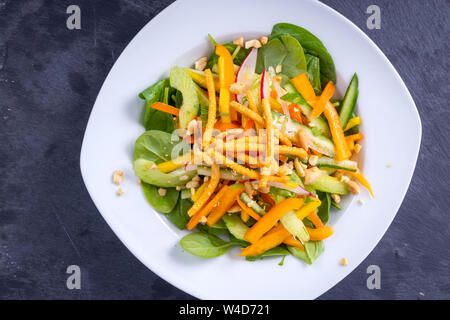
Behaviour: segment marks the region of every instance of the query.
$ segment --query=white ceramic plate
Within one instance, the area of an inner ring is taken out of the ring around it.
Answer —
[[[202,299],[310,299],[318,297],[348,275],[374,248],[392,221],[405,195],[413,173],[420,145],[421,133],[420,118],[410,94],[395,69],[376,45],[352,23],[334,10],[317,1],[278,0],[235,0],[221,1],[181,0],[172,4],[151,21],[140,31],[123,52],[108,75],[99,94],[88,123],[81,152],[81,171],[87,188],[96,206],[112,229],[134,255],[155,273],[181,290]],[[343,93],[354,72],[358,73],[360,81],[360,94],[357,108],[363,121],[362,130],[365,136],[362,152],[363,170],[373,187],[376,199],[370,199],[366,191],[346,201],[344,210],[332,214],[331,222],[336,233],[325,241],[325,253],[311,266],[289,256],[282,267],[278,266],[278,259],[267,259],[256,262],[248,262],[237,256],[237,248],[218,258],[207,260],[184,253],[177,242],[184,234],[171,225],[162,214],[155,212],[145,199],[132,170],[132,156],[135,140],[144,130],[140,122],[143,103],[137,96],[139,92],[166,75],[173,65],[189,66],[196,59],[209,53],[212,48],[207,39],[207,33],[211,33],[218,41],[231,40],[240,35],[257,36],[270,34],[273,25],[280,22],[290,22],[306,28],[322,40],[334,59],[338,75],[338,92]],[[122,197],[117,196],[117,188],[111,181],[112,172],[118,168],[125,172]],[[346,257],[350,264],[346,267],[339,266],[341,257]],[[360,205],[356,199],[363,199],[366,205]]]

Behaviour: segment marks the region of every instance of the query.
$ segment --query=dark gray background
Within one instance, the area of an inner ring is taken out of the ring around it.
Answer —
[[[0,0],[0,299],[187,299],[192,298],[155,275],[137,260],[114,235],[94,206],[84,186],[79,170],[79,155],[84,130],[96,96],[108,72],[121,52],[136,33],[153,17],[173,1],[168,0],[150,1],[115,0],[101,1],[74,0],[66,1],[37,0],[33,1]],[[321,297],[323,299],[448,299],[450,295],[449,225],[447,205],[450,151],[449,64],[450,4],[445,0],[326,0],[325,2],[351,20],[372,38],[395,66],[412,94],[422,119],[423,131],[421,151],[412,183],[395,220],[377,247],[353,273]],[[82,14],[82,30],[71,31],[66,28],[66,7],[71,4],[80,5]],[[72,264],[80,265],[82,270],[82,289],[69,291],[66,287],[66,267]],[[368,30],[366,26],[366,8],[371,4],[378,4],[382,11],[382,30]],[[366,285],[366,268],[374,263],[382,269],[382,290],[367,290]],[[187,20],[183,18],[176,24],[181,27]],[[380,103],[389,97],[380,96]]]

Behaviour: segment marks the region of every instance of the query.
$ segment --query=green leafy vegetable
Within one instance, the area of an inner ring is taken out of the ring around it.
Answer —
[[[268,250],[262,254],[257,256],[248,256],[247,255],[246,260],[250,261],[254,261],[260,259],[264,257],[277,256],[283,256],[290,255],[290,253],[283,244],[274,248]]]
[[[308,78],[310,81],[317,96],[321,94],[322,90],[320,76],[320,62],[319,58],[316,57],[309,54],[305,54],[306,61],[307,65],[307,74]]]
[[[192,205],[193,204],[191,200],[189,199],[180,199],[176,205],[171,212],[170,212],[166,215],[167,217],[175,226],[181,230],[185,229],[186,225],[188,222],[190,218],[187,212]]]
[[[271,67],[275,69],[278,65],[282,65],[282,74],[286,75],[289,78],[293,78],[307,70],[307,66],[305,56],[302,47],[294,37],[284,35],[271,40],[264,46],[259,49],[256,67],[256,72],[261,74],[264,69]]]
[[[168,78],[160,80],[140,93],[139,96],[142,99],[146,100],[146,109],[144,121],[144,127],[148,130],[152,129],[155,130],[160,130],[166,132],[172,132],[174,129],[174,125],[173,116],[167,113],[151,108],[151,105],[155,102],[164,102],[165,96],[169,94],[170,88],[170,83]]]
[[[207,233],[214,235],[223,235],[228,233],[228,230],[224,222],[225,221],[219,220],[217,223],[212,226],[210,226],[202,224],[198,224],[196,229],[202,232]]]
[[[172,151],[175,146],[181,150],[185,150],[184,148],[188,149],[188,145],[181,140],[178,136],[170,134],[166,132],[155,130],[150,130],[145,132],[136,140],[135,145],[134,155],[133,156],[134,160],[140,158],[144,159],[149,160],[157,164],[163,162],[170,160]]]
[[[323,192],[318,192],[318,196],[320,201],[321,201],[321,205],[319,206],[317,214],[323,223],[324,224],[328,223],[329,217],[329,212],[331,204],[331,198],[329,193]]]
[[[153,207],[156,210],[163,213],[168,213],[172,211],[176,205],[178,201],[179,193],[181,193],[174,188],[170,188],[166,189],[166,193],[165,196],[161,196],[158,192],[158,187],[146,183],[142,183],[142,188],[145,196],[148,201]]]
[[[296,247],[288,246],[288,249],[291,254],[297,258],[311,265],[320,255],[324,250],[324,245],[322,241],[309,241],[305,243],[304,244],[305,250],[303,251]]]
[[[227,242],[212,234],[196,232],[197,233],[192,233],[185,236],[180,240],[180,244],[183,249],[192,254],[199,257],[204,258],[211,258],[216,257],[222,255],[232,246],[232,242]]]
[[[307,30],[295,25],[287,23],[280,23],[273,26],[270,39],[278,38],[284,35],[289,35],[296,38],[306,53],[318,57],[320,61],[321,82],[323,87],[330,81],[336,84],[336,74],[334,62],[331,56],[326,48],[323,44],[320,39]]]

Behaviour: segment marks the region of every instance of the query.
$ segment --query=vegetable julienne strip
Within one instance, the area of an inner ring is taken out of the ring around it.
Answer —
[[[331,236],[334,232],[333,228],[330,226],[325,226],[323,227],[314,229],[306,227],[307,230],[310,236],[310,239],[314,241],[317,241],[325,239]]]
[[[334,94],[335,88],[332,82],[329,82],[325,87],[321,95],[315,104],[311,113],[312,118],[317,118],[324,110],[326,105]]]
[[[345,131],[346,131],[356,126],[357,125],[361,124],[361,120],[360,117],[354,117],[350,119],[347,124],[344,130]]]
[[[292,79],[291,80],[291,81],[294,86],[300,93],[303,97],[305,99],[310,103],[315,101],[316,100],[316,96],[313,88],[308,78],[306,73],[303,73]]]
[[[261,187],[266,187],[270,173],[271,168],[275,165],[274,152],[274,131],[272,121],[272,116],[270,104],[268,98],[263,98],[262,102],[264,118],[265,122],[266,130],[266,152],[265,163],[264,167],[261,172],[261,179],[259,185]]]
[[[182,167],[193,159],[193,156],[191,152],[189,152],[177,158],[161,163],[157,165],[159,170],[164,173],[167,173],[173,171]]]
[[[188,230],[193,230],[202,219],[203,217],[207,217],[217,204],[223,195],[227,192],[230,187],[226,185],[225,185],[203,208],[194,215],[191,218],[186,227],[187,227]]]
[[[204,182],[196,191],[194,194],[193,196],[192,194],[191,200],[195,202],[196,201],[200,198],[201,195],[204,191],[208,184],[208,182]]]
[[[230,96],[229,87],[234,81],[234,68],[233,59],[230,53],[224,46],[217,44],[216,47],[216,53],[219,57],[218,65],[219,67],[219,76],[220,90],[219,107],[220,113],[224,115],[220,117],[223,123],[229,123],[233,120],[237,120],[236,113],[231,114],[229,108]]]
[[[177,116],[179,116],[180,111],[181,110],[177,108],[161,102],[156,102],[151,105],[151,108],[161,111]]]
[[[242,250],[239,256],[256,256],[261,254],[272,248],[273,248],[280,244],[291,235],[283,226],[284,225],[280,224],[276,227],[275,231],[259,239],[246,248]]]
[[[214,211],[208,216],[207,221],[208,226],[212,226],[219,221],[222,217],[232,206],[236,202],[236,198],[244,191],[244,185],[236,183],[228,189],[229,191],[224,194],[220,199],[217,206],[216,206]]]
[[[304,201],[303,199],[295,198],[289,198],[284,200],[277,204],[258,221],[251,227],[245,235],[245,238],[251,243],[255,242],[263,236],[263,234],[270,230],[281,218],[283,215],[292,210],[299,209],[302,205]]]
[[[374,198],[374,195],[370,184],[368,181],[361,172],[353,172],[345,170],[342,170],[345,172],[351,175],[357,180],[365,187],[366,187],[373,198]]]
[[[247,93],[247,98],[249,107],[254,113],[259,115],[258,110],[256,98],[254,96],[251,90],[248,90]],[[253,119],[255,123],[255,126],[258,133],[261,128],[261,124],[256,121]]]
[[[316,228],[319,228],[324,227],[324,226],[318,215],[315,211],[312,211],[308,216],[308,217],[313,223]]]
[[[212,73],[210,69],[205,69],[205,77],[208,90],[209,99],[208,118],[204,134],[203,135],[202,147],[203,149],[207,148],[211,140],[216,117],[216,97],[213,78]]]
[[[348,159],[352,155],[348,149],[345,139],[344,133],[340,122],[340,118],[333,105],[329,102],[325,105],[324,114],[327,119],[329,124],[333,142],[334,142],[336,151],[336,160],[339,161]]]
[[[260,216],[250,208],[244,203],[241,201],[239,197],[237,197],[236,200],[238,204],[241,208],[243,212],[245,212],[251,217],[257,221],[260,219]]]
[[[200,197],[199,198],[188,211],[188,216],[192,216],[199,211],[202,207],[208,200],[216,188],[220,180],[220,168],[218,164],[213,163],[212,166],[212,176],[210,182],[209,182],[207,187]]]
[[[211,155],[217,162],[225,165],[238,173],[239,173],[249,178],[253,179],[257,179],[259,178],[259,174],[255,171],[238,164],[232,160],[220,153],[212,149],[211,154]]]

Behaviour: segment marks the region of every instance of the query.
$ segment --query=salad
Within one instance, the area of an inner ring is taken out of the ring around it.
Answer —
[[[214,48],[209,56],[198,59],[191,67],[173,66],[168,78],[162,79],[141,92],[139,96],[146,101],[144,124],[146,131],[135,141],[134,170],[142,186],[145,197],[154,209],[164,214],[177,228],[191,231],[179,241],[185,251],[202,258],[210,258],[222,255],[231,247],[241,247],[240,255],[251,261],[267,256],[293,255],[311,265],[324,250],[323,241],[335,232],[328,222],[331,209],[340,210],[341,196],[360,193],[360,184],[373,193],[353,156],[359,152],[364,135],[359,131],[360,117],[354,112],[358,93],[358,76],[354,74],[343,97],[335,95],[336,73],[333,59],[321,41],[306,29],[287,23],[275,24],[270,36],[246,40],[242,37],[220,45],[209,35]]]

